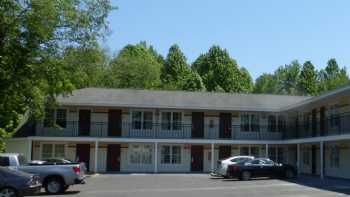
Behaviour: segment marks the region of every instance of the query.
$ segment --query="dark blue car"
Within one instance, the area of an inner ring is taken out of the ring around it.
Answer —
[[[40,178],[39,176],[13,170],[4,167],[0,167],[0,196],[3,197],[17,197],[25,195],[31,195],[37,193],[39,193],[41,188]]]

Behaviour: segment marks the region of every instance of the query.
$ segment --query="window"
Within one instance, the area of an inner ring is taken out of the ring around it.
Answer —
[[[164,164],[181,164],[181,146],[175,145],[163,145],[165,146],[161,146],[161,163]]]
[[[286,130],[286,120],[285,116],[279,116],[278,119],[278,128],[279,132],[285,132]]]
[[[333,127],[338,127],[339,125],[339,116],[337,106],[333,105],[334,106],[331,106],[329,110],[330,118],[330,126]]]
[[[303,161],[304,165],[310,165],[310,158],[309,151],[308,150],[304,150],[303,153]]]
[[[67,110],[65,109],[57,109],[56,112],[56,124],[63,128],[66,128],[66,116],[67,112],[66,114]]]
[[[181,130],[182,120],[182,116],[181,112],[162,112],[161,115],[161,124],[162,130]]]
[[[44,123],[44,127],[51,127],[54,125],[52,124],[57,124],[59,126],[63,128],[66,128],[67,122],[67,110],[65,109],[56,109],[56,111],[52,109],[45,109],[45,116]]]
[[[276,132],[276,116],[274,115],[269,115],[268,118],[268,131],[271,132]]]
[[[153,119],[153,112],[147,111],[133,111],[132,114],[132,128],[136,130],[140,130],[145,129],[149,130],[152,129]]]
[[[251,147],[251,154],[249,154],[255,157],[259,157],[259,147]]]
[[[273,160],[273,161],[277,162],[276,153],[276,147],[268,147],[268,155],[269,159]]]
[[[9,164],[10,166],[9,157],[0,157],[0,166],[9,166]]]
[[[332,145],[330,151],[330,167],[334,168],[338,168],[339,166],[339,159],[340,161],[339,155],[340,153],[339,146],[335,145]]]
[[[130,156],[129,160],[131,164],[151,164],[152,162],[152,146],[150,145],[132,144],[134,145],[130,145]]]
[[[240,150],[240,155],[243,155],[241,156],[246,155],[244,156],[249,155],[249,147],[241,147]]]
[[[260,129],[259,119],[259,115],[255,114],[242,114],[241,117],[241,131],[248,132],[246,131],[258,132]]]
[[[305,113],[303,117],[304,119],[304,123],[303,121],[304,127],[305,130],[309,130],[310,128],[310,114],[309,113]]]
[[[42,146],[41,159],[58,158],[64,158],[65,156],[65,145],[63,144],[42,144]]]
[[[276,161],[280,163],[283,163],[284,161],[284,153],[283,148],[279,147],[281,148],[278,148],[277,158]]]

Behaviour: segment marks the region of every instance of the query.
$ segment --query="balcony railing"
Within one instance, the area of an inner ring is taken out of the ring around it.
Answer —
[[[224,128],[220,129],[220,125],[204,125],[203,130],[194,131],[192,124],[178,124],[172,127],[177,129],[168,129],[168,125],[164,125],[157,123],[149,123],[141,125],[128,122],[123,122],[120,126],[119,132],[108,132],[113,129],[109,129],[108,122],[91,122],[86,124],[82,124],[77,121],[66,121],[64,122],[59,122],[60,128],[47,128],[40,124],[37,125],[36,134],[37,136],[58,137],[95,137],[128,138],[147,138],[170,139],[216,139],[239,140],[277,140],[282,139],[282,132],[277,131],[277,127],[272,127],[274,126],[260,124],[249,128],[254,128],[254,130],[250,129],[249,131],[242,131],[247,127],[237,124],[225,129]],[[111,135],[112,133],[117,134],[119,135]]]

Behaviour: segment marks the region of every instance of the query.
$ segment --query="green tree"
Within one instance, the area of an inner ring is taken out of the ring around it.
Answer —
[[[278,82],[277,91],[275,91],[279,94],[296,95],[298,94],[298,86],[297,86],[300,73],[300,69],[301,67],[300,63],[296,60],[295,60],[291,62],[292,63],[284,66],[281,66],[276,70],[274,74]]]
[[[43,107],[45,103],[54,103],[55,95],[69,93],[74,87],[68,76],[71,75],[70,67],[64,64],[61,55],[65,48],[72,46],[89,46],[95,44],[99,37],[103,36],[107,27],[107,18],[108,14],[113,8],[108,0],[57,0],[53,1],[49,0],[28,0],[24,1],[2,0],[0,3],[0,112],[0,139],[11,136],[20,123],[22,118],[26,112],[39,118],[43,111]]]
[[[299,91],[302,95],[314,95],[318,93],[318,88],[317,71],[316,71],[314,66],[313,65],[310,61],[306,61],[303,65],[298,81],[298,85]]]
[[[346,68],[339,68],[338,64],[335,59],[330,59],[327,63],[327,64],[326,68],[321,70],[319,73],[319,77],[320,83],[319,88],[320,92],[328,91],[333,90],[342,86],[349,84],[349,78],[346,71]]]
[[[193,71],[192,71],[184,77],[183,81],[182,90],[193,91],[201,91],[205,90],[204,83],[203,85],[202,79],[199,74]]]
[[[249,92],[249,86],[243,85],[241,84],[248,84],[252,82],[243,82],[240,80],[250,80],[245,76],[247,75],[242,73],[238,66],[235,60],[231,58],[226,50],[222,49],[218,46],[212,46],[206,54],[201,55],[193,62],[192,67],[202,78],[203,82],[205,86],[208,91],[215,91],[236,92]]]
[[[70,47],[65,50],[63,54],[63,60],[66,65],[71,68],[72,74],[70,77],[71,81],[76,88],[93,87],[104,87],[105,83],[104,81],[107,73],[108,63],[109,61],[105,51],[97,46],[93,46],[89,47]]]
[[[160,87],[160,74],[161,66],[155,57],[151,54],[147,48],[140,44],[135,45],[128,45],[124,47],[116,57],[112,60],[111,65],[111,73],[113,80],[112,84],[119,88],[139,88],[152,89]]]
[[[257,93],[274,94],[278,93],[277,92],[278,81],[277,81],[275,76],[273,74],[269,74],[265,73],[263,74],[257,78],[255,84],[253,93]]]

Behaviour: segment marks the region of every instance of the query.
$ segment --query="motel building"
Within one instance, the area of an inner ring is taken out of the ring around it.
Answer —
[[[71,95],[57,98],[60,107],[54,110],[46,109],[46,119],[39,121],[28,121],[16,134],[13,138],[6,140],[7,145],[6,152],[23,153],[29,160],[38,160],[48,158],[65,158],[86,163],[90,172],[106,173],[111,172],[133,172],[156,173],[169,172],[194,173],[209,172],[215,169],[217,160],[236,155],[252,155],[256,157],[268,157],[277,162],[291,164],[297,167],[298,173],[326,177],[350,178],[350,108],[350,85],[337,90],[313,97],[289,96],[258,94],[242,94],[222,93],[120,89],[85,88],[73,91]],[[59,127],[50,127],[48,123],[51,117]]]

